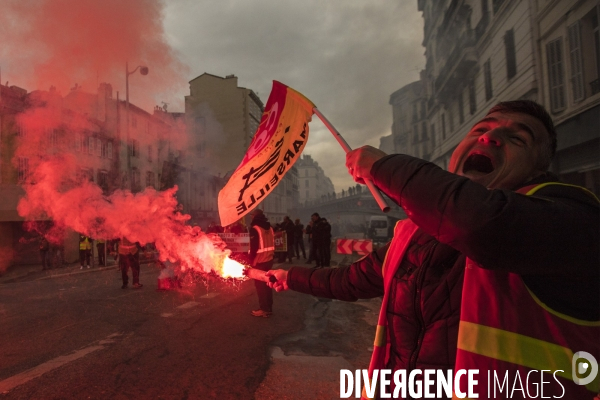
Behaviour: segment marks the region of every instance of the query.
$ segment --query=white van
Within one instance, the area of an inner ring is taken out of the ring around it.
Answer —
[[[384,216],[371,216],[369,219],[368,237],[375,241],[387,241],[389,238],[389,226],[390,228],[388,217]]]

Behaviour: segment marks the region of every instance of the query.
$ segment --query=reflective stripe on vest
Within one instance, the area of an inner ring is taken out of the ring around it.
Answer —
[[[256,225],[252,227],[258,231],[259,237],[259,247],[257,251],[256,256],[253,262],[253,266],[255,266],[259,263],[261,263],[273,260],[275,247],[274,244],[274,233],[272,227],[267,230]]]
[[[464,280],[455,369],[478,369],[476,391],[480,398],[521,398],[526,392],[519,391],[520,384],[525,390],[534,391],[529,373],[537,377],[532,381],[540,385],[542,377],[541,372],[530,372],[544,370],[544,396],[566,399],[592,399],[599,389],[600,375],[585,385],[575,384],[574,379],[586,378],[575,374],[574,353],[585,351],[600,361],[600,321],[583,321],[557,312],[541,302],[526,286],[520,275],[508,272],[484,269],[471,260],[467,259]],[[532,195],[542,187],[555,183],[547,183],[534,187],[523,188],[521,194]],[[467,380],[463,379],[460,386],[462,392],[466,392]],[[499,388],[507,375],[508,387]],[[515,383],[518,391],[510,393]],[[495,392],[488,393],[488,387]],[[530,385],[527,389],[526,382]]]
[[[126,238],[122,238],[120,245],[119,243],[118,252],[120,254],[126,255],[128,254],[135,255],[138,251],[137,246]]]
[[[82,241],[80,241],[79,245],[79,249],[82,250],[90,250],[91,248],[91,244],[88,238],[87,237]]]
[[[397,222],[394,231],[394,236],[387,252],[385,258],[382,268],[384,294],[378,320],[375,337],[373,351],[368,371],[369,379],[372,381],[374,369],[380,370],[385,368],[389,357],[390,348],[387,318],[387,307],[389,300],[389,296],[391,285],[394,276],[407,249],[411,239],[419,227],[410,220],[406,219]],[[365,386],[363,389],[361,399],[370,399],[374,398],[367,395]],[[376,387],[373,393],[376,397],[378,389]]]

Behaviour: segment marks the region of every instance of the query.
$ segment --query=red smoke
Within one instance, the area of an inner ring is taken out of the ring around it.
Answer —
[[[185,223],[190,217],[177,211],[176,187],[162,192],[149,188],[140,193],[118,190],[105,197],[101,188],[92,182],[78,180],[75,173],[82,166],[100,168],[93,161],[82,161],[83,157],[72,150],[78,132],[102,132],[102,122],[83,112],[90,109],[85,94],[69,96],[69,107],[63,97],[76,83],[82,92],[95,93],[100,82],[107,82],[120,92],[120,99],[125,100],[125,62],[129,63],[130,72],[140,65],[148,65],[150,73],[144,77],[137,73],[129,78],[131,103],[147,110],[162,100],[178,105],[183,105],[183,90],[187,83],[187,69],[176,57],[166,41],[162,25],[163,2],[156,0],[10,0],[3,2],[0,14],[0,63],[3,79],[31,91],[39,89],[44,91],[29,93],[26,110],[16,118],[26,134],[18,138],[12,163],[17,167],[21,156],[29,158],[30,184],[23,185],[25,196],[19,201],[18,214],[29,220],[53,220],[49,240],[59,242],[66,227],[92,237],[108,239],[124,237],[143,244],[153,242],[160,253],[160,259],[179,262],[183,269],[192,268],[204,272],[220,270],[223,256],[228,253],[220,239]],[[185,133],[185,126],[172,130],[168,139],[172,149],[186,144],[180,134]],[[151,136],[138,137],[142,145],[153,144],[157,150],[159,143],[149,143]],[[52,86],[57,90],[45,91]]]
[[[3,83],[8,79],[13,84],[32,90],[37,89],[47,90],[53,84],[64,96],[76,83],[88,92],[95,92],[99,82],[108,82],[125,98],[125,63],[128,62],[130,71],[139,65],[147,65],[150,71],[145,77],[137,74],[130,76],[130,101],[147,110],[163,101],[179,106],[183,105],[182,91],[187,87],[188,68],[181,63],[167,43],[162,23],[163,2],[158,0],[8,0],[3,2],[0,14],[0,61]]]
[[[198,227],[194,227],[184,224],[190,217],[177,212],[176,188],[160,192],[148,187],[141,193],[133,194],[128,191],[118,190],[106,198],[102,194],[102,190],[92,182],[86,181],[74,186],[69,173],[76,167],[73,155],[64,155],[40,163],[32,175],[33,185],[25,185],[26,197],[21,200],[18,207],[19,214],[32,219],[42,218],[46,215],[56,222],[94,238],[115,238],[126,237],[130,240],[145,243],[154,242],[162,260],[179,261],[183,269],[192,268],[200,272],[221,271],[222,258],[229,253],[224,250],[224,244],[217,236],[204,234]]]

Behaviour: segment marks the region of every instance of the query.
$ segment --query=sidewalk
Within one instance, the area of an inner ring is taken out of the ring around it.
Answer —
[[[106,262],[107,266],[100,266],[96,265],[90,268],[80,269],[80,262],[70,263],[66,263],[61,267],[44,270],[42,270],[42,264],[20,265],[10,267],[5,271],[0,273],[0,284],[31,281],[36,280],[49,279],[66,276],[113,269],[117,269],[118,267],[113,257],[108,255]],[[146,264],[154,261],[154,259],[141,259],[139,264]]]

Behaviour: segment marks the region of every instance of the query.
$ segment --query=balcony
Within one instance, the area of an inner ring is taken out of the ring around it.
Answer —
[[[589,83],[591,88],[591,95],[594,95],[600,92],[600,79],[595,79]]]
[[[435,94],[443,103],[445,98],[450,98],[455,95],[457,89],[467,81],[478,61],[477,52],[475,48],[476,39],[473,30],[467,30],[462,35],[447,59],[444,66],[435,81],[435,88],[438,93]]]

